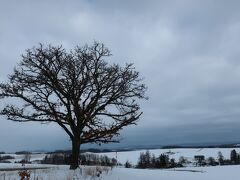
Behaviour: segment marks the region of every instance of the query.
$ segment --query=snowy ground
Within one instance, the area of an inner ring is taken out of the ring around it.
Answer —
[[[157,157],[161,154],[163,153],[167,153],[168,154],[170,158],[174,158],[177,162],[179,159],[179,157],[183,156],[187,158],[188,160],[193,161],[195,155],[204,155],[205,157],[206,158],[211,157],[210,156],[217,159],[218,153],[220,151],[221,151],[223,156],[227,159],[230,159],[230,154],[231,150],[235,149],[238,153],[240,152],[240,148],[207,148],[197,149],[191,148],[187,149],[160,149],[148,150]],[[129,161],[133,164],[136,165],[140,154],[142,152],[146,152],[146,150],[138,150],[136,151],[132,151],[120,152],[114,153],[116,152],[106,153],[101,153],[101,155],[106,155],[111,158],[115,158],[117,157],[118,162],[122,163],[123,165],[127,160]]]
[[[224,166],[218,167],[220,166],[216,167],[203,167],[187,168],[175,169],[178,170],[184,170],[182,171],[174,171],[174,169],[164,170],[153,170],[143,169],[145,170],[137,169],[129,169],[121,168],[113,169],[112,173],[109,175],[104,177],[103,179],[106,180],[144,180],[148,179],[149,180],[182,180],[225,180],[229,179],[232,180],[238,179],[240,166]],[[198,172],[191,172],[186,170],[191,170],[200,171]]]
[[[191,161],[193,160],[195,155],[204,155],[206,159],[207,158],[210,157],[217,158],[219,150],[220,151],[221,151],[224,157],[228,159],[230,158],[230,154],[231,150],[235,149],[238,153],[240,152],[240,148],[204,148],[200,149],[192,148],[182,148],[178,149],[158,149],[148,150],[157,157],[161,154],[164,153],[168,153],[169,157],[174,159],[178,161],[180,156],[184,156],[186,158]],[[146,150],[138,150],[134,151],[118,152],[96,153],[99,155],[106,155],[110,158],[117,158],[118,162],[122,163],[123,165],[127,160],[129,161],[133,164],[137,164],[138,159],[141,152],[146,152]],[[2,156],[9,155],[14,157],[16,159],[13,159],[7,160],[11,162],[20,161],[24,158],[24,155],[8,154],[2,154]],[[41,153],[43,154],[31,154],[31,161],[38,160],[42,160],[45,156],[47,154]]]
[[[8,156],[6,155],[12,156],[15,158],[13,159],[8,159],[8,161],[13,162],[11,163],[22,161],[20,160],[24,159],[24,156],[26,155],[20,154],[1,154],[1,156]],[[30,158],[31,162],[38,160],[42,160],[46,155],[45,153],[37,153],[33,154],[30,154],[31,158],[31,160]]]
[[[34,164],[32,165],[27,165],[26,168],[31,168],[31,169],[27,171],[31,173],[30,178],[32,180],[75,180],[79,179],[83,180],[91,180],[95,179],[98,180],[103,179],[106,177],[110,176],[112,172],[110,167],[106,167],[84,166],[81,167],[76,170],[69,170],[69,166],[63,165],[40,165]],[[20,164],[8,164],[0,164],[0,180],[16,180],[20,179],[18,172],[21,171],[17,168],[22,168]],[[103,173],[98,178],[99,170]]]
[[[69,170],[69,166],[65,166],[33,164],[26,165],[27,168],[31,168],[31,180],[74,180],[81,179],[88,180],[92,179],[99,180],[146,180],[147,177],[150,180],[157,180],[161,179],[168,180],[213,180],[211,179],[224,180],[229,179],[231,180],[238,179],[239,172],[240,166],[226,166],[204,167],[191,167],[171,169],[157,169],[153,170],[149,169],[128,169],[121,167],[116,167],[111,170],[111,168],[107,168],[101,169],[102,173],[100,177],[97,177],[98,171],[100,167],[92,167],[82,166],[81,169],[75,170],[76,171]],[[220,150],[225,158],[229,158],[231,149],[234,149],[238,152],[240,152],[240,148],[208,148],[204,149],[162,149],[150,150],[151,153],[155,154],[156,157],[163,153],[167,153],[171,156],[169,157],[178,160],[180,156],[186,157],[191,161],[195,155],[204,155],[206,158],[211,156],[217,158],[218,153]],[[21,169],[21,164],[9,163],[0,163],[0,180],[18,180],[19,178],[18,173],[20,167]],[[117,158],[119,162],[124,163],[128,160],[135,165],[141,152],[145,152],[147,150],[139,150],[135,151],[112,153],[101,153],[101,155],[106,155],[109,157]],[[36,154],[32,156],[31,160],[39,160],[44,158],[45,154]],[[21,155],[14,155],[16,159],[11,161],[21,160],[24,157]],[[14,154],[4,154],[7,155],[12,155]]]
[[[81,171],[80,169],[74,171],[70,170],[68,166],[53,166],[47,169],[31,170],[31,180],[69,180],[77,179],[86,180],[136,180],[157,180],[161,179],[168,180],[213,180],[221,180],[232,179],[230,180],[238,179],[240,166],[226,166],[204,167],[199,167],[183,168],[162,170],[156,169],[157,170],[143,169],[135,169],[117,168],[109,169],[103,173],[100,177],[92,176],[92,172],[96,172],[96,167],[82,167]],[[18,171],[0,171],[0,180],[10,180],[19,179]]]

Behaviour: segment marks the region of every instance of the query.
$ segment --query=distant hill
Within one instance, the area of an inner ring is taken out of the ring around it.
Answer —
[[[224,144],[194,144],[176,145],[140,145],[128,147],[116,148],[100,149],[102,148],[85,148],[81,150],[81,153],[89,152],[94,153],[98,153],[117,152],[121,152],[139,150],[144,149],[148,150],[149,149],[174,149],[179,148],[177,149],[186,148],[184,149],[189,148],[233,148],[240,147],[240,143],[234,143],[226,144],[222,143]],[[57,151],[49,152],[50,153],[60,153],[71,154],[71,150],[55,150]]]

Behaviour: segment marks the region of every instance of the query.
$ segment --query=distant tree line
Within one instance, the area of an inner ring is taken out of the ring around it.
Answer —
[[[221,165],[219,166],[226,165],[235,165],[240,164],[240,154],[235,151],[237,150],[233,149],[230,153],[230,159],[225,159],[221,152],[219,150],[217,158],[210,157],[206,158],[205,157],[204,155],[198,155],[194,156],[194,161],[190,161],[186,158],[182,156],[179,159],[177,163],[175,159],[169,158],[169,154],[171,154],[171,152],[161,154],[157,157],[153,154],[152,154],[148,151],[140,153],[140,154],[137,165],[135,167],[138,168],[168,168],[183,167],[189,165],[187,164],[191,164],[195,166],[214,166]],[[127,168],[129,168],[134,167],[129,161],[128,161],[123,165]]]
[[[117,164],[117,160],[113,158],[110,158],[104,155],[100,155],[89,153],[84,153],[79,156],[79,164],[84,165],[94,165],[109,166],[113,166]],[[60,153],[53,153],[45,156],[45,158],[40,162],[43,164],[54,164],[61,165],[59,164],[65,165],[69,165],[71,162],[71,158],[70,154]]]
[[[114,158],[109,158],[109,157],[105,155],[101,155],[93,154],[85,153],[87,154],[81,154],[80,157],[81,165],[94,165],[109,166],[113,166],[117,164],[117,160]]]
[[[17,155],[22,155],[29,154],[33,154],[29,151],[19,151],[14,153]]]
[[[42,161],[40,162],[43,164],[50,164],[65,165],[69,165],[70,163],[70,155],[62,153],[52,153],[47,155],[46,155]]]
[[[218,155],[217,159],[212,158],[214,157],[210,157],[205,161],[204,161],[203,165],[208,165],[213,166],[218,165],[222,166],[220,165],[236,165],[240,164],[240,154],[235,151],[237,150],[233,149],[230,153],[230,159],[225,158],[222,154],[220,150],[218,153]]]
[[[113,150],[109,149],[103,149],[93,148],[89,148],[87,149],[82,149],[80,150],[80,154],[89,152],[92,153],[102,153],[111,152],[115,152]],[[58,153],[71,154],[71,150],[57,150],[53,152],[50,153]],[[119,153],[119,150],[118,151]]]
[[[0,163],[10,163],[10,161],[8,160],[15,159],[13,156],[7,155],[3,155],[5,156],[0,155]]]
[[[158,157],[155,157],[155,155],[150,153],[149,151],[144,152],[140,153],[140,156],[136,167],[139,168],[172,168],[181,166],[179,165],[181,164],[176,163],[174,158],[170,159],[168,155],[164,154],[162,154]]]

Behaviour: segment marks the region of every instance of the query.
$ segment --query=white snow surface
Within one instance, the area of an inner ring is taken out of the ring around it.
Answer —
[[[211,157],[210,156],[216,159],[217,159],[218,155],[218,152],[221,152],[223,156],[227,159],[230,159],[230,154],[231,150],[235,149],[238,152],[240,152],[240,148],[203,148],[199,149],[193,148],[181,148],[177,149],[157,149],[149,150],[150,153],[155,155],[157,157],[161,154],[166,153],[168,154],[170,158],[174,158],[177,162],[181,156],[183,156],[189,160],[192,161],[194,160],[194,156],[197,155],[204,155],[205,157],[206,158]],[[138,150],[134,151],[117,152],[100,153],[100,155],[106,155],[111,158],[117,158],[118,162],[122,163],[123,164],[127,161],[128,161],[133,164],[136,165],[140,154],[142,152],[146,152],[146,150]]]
[[[24,159],[24,155],[22,154],[12,154],[6,153],[8,154],[1,154],[1,156],[6,156],[8,155],[14,157],[14,159],[7,159],[7,161],[13,162],[11,163],[22,161],[20,160]],[[36,160],[43,160],[46,155],[45,153],[37,153],[33,154],[30,154],[30,161],[32,162]]]
[[[155,170],[149,169],[132,169],[120,168],[118,167],[103,173],[100,177],[96,177],[88,176],[84,170],[90,168],[95,169],[95,167],[88,167],[86,166],[81,168],[74,171],[73,170],[69,170],[69,166],[60,165],[58,166],[52,166],[51,168],[47,169],[31,170],[31,180],[37,179],[40,180],[75,180],[79,179],[84,180],[141,180],[175,180],[228,180],[226,179],[233,180],[238,179],[240,166],[226,166],[204,167],[198,167],[170,169],[162,169],[164,170],[156,169]],[[18,171],[0,171],[0,179],[3,180],[3,179],[10,180],[19,179]]]
[[[164,154],[162,153],[168,154],[170,158],[174,158],[177,162],[179,159],[179,157],[183,156],[189,160],[193,162],[195,154],[196,155],[204,155],[206,159],[207,158],[211,156],[212,157],[216,159],[217,159],[218,153],[219,152],[221,152],[223,156],[227,159],[230,159],[230,154],[231,150],[235,149],[239,154],[240,152],[240,147],[235,147],[237,148],[203,148],[199,149],[193,148],[187,148],[167,149],[155,149],[149,150],[150,153],[155,155],[157,158],[160,154]],[[123,164],[127,161],[131,162],[132,164],[136,165],[140,154],[142,152],[146,152],[145,148],[142,150],[131,151],[117,152],[97,153],[95,154],[101,155],[105,155],[109,157],[110,158],[117,158],[118,162],[122,163]],[[2,154],[1,156],[9,155],[14,157],[16,159],[8,159],[8,161],[12,162],[12,163],[20,161],[24,158],[24,155],[8,154]],[[36,160],[42,160],[47,155],[44,153],[40,153],[38,154],[31,154],[31,158],[30,161],[32,162]]]
[[[131,169],[119,168],[113,169],[112,173],[109,175],[102,178],[105,180],[158,180],[233,180],[238,179],[240,166],[218,166],[216,167],[201,167],[189,168],[173,169],[163,170],[155,169],[157,170],[141,169]],[[200,171],[198,172],[190,172],[186,170],[191,170]]]
[[[81,169],[74,170],[69,170],[69,166],[63,165],[54,165],[32,164],[27,164],[26,167],[29,168],[47,168],[45,169],[31,169],[31,180],[37,179],[40,180],[75,180],[79,179],[88,180],[134,180],[161,180],[159,179],[168,180],[228,180],[226,179],[233,180],[238,179],[240,166],[238,165],[227,166],[201,167],[195,167],[189,166],[184,168],[166,169],[134,169],[132,168],[128,169],[121,167],[115,167],[111,170],[110,168],[103,172],[100,177],[94,177],[87,175],[89,171],[96,173],[97,167],[93,166],[81,166]],[[228,159],[230,158],[230,151],[234,149],[238,152],[240,152],[240,148],[206,148],[202,149],[160,149],[148,150],[157,157],[158,156],[163,153],[168,153],[170,157],[175,159],[178,161],[179,157],[182,156],[186,157],[191,161],[195,155],[203,155],[207,158],[211,156],[212,157],[217,158],[219,150],[221,151],[224,157]],[[0,163],[0,180],[10,180],[19,179],[18,174],[19,170],[14,168],[18,168],[22,167],[21,164],[13,163]],[[128,160],[135,165],[141,152],[146,152],[146,150],[138,150],[114,153],[116,152],[106,153],[102,153],[99,155],[106,155],[109,157],[116,158],[116,154],[119,162],[124,163]],[[45,154],[37,154],[32,156],[31,160],[40,159],[44,158]],[[24,157],[21,155],[14,155],[16,159],[12,161],[20,160]],[[14,154],[4,154],[7,155],[12,155]]]

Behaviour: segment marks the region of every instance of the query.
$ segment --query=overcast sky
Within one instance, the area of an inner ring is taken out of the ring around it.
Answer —
[[[105,44],[111,51],[113,55],[109,60],[118,63],[133,62],[140,73],[148,87],[147,95],[149,96],[149,101],[141,102],[143,114],[137,126],[130,127],[123,131],[122,136],[123,141],[119,146],[151,144],[172,144],[218,142],[240,142],[240,44],[240,0],[203,0],[199,1],[191,0],[144,0],[104,0],[100,1],[94,0],[83,1],[79,0],[73,1],[54,0],[50,1],[44,0],[40,1],[16,0],[0,0],[0,80],[4,80],[12,71],[14,67],[21,59],[21,55],[25,50],[41,43],[57,45],[62,44],[66,49],[70,49],[77,45],[83,45],[87,43],[91,43],[96,40]],[[46,150],[61,149],[66,149],[70,147],[69,140],[62,129],[53,124],[47,125],[41,125],[37,123],[22,124],[6,121],[5,117],[0,117],[0,150],[9,151],[42,149]]]

